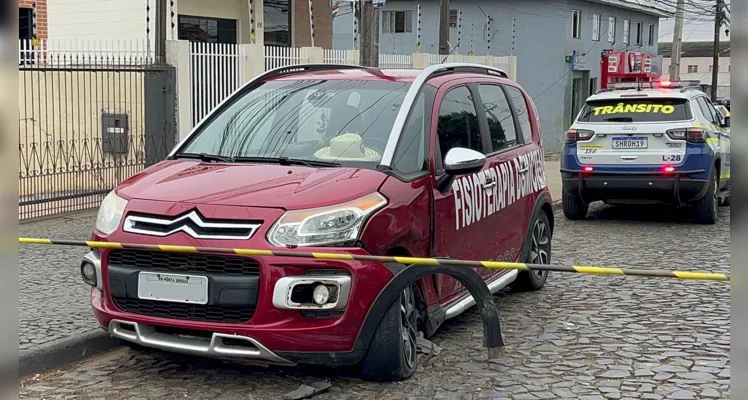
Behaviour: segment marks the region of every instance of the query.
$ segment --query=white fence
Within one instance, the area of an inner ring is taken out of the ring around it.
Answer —
[[[310,47],[300,48],[286,48],[246,44],[235,45],[178,41],[167,41],[167,62],[177,69],[177,96],[179,135],[183,137],[213,109],[228,96],[252,78],[270,69],[299,64],[332,64],[359,65],[359,52],[355,50],[335,50]],[[22,39],[19,43],[19,64],[62,65],[148,65],[154,62],[154,50],[146,41],[130,40],[95,40],[81,41],[43,40],[37,43]],[[380,69],[419,69],[444,62],[444,56],[424,53],[415,53],[410,55],[381,54],[379,59]],[[512,80],[516,78],[516,57],[502,57],[450,55],[446,62],[462,61],[493,66],[506,70]]]

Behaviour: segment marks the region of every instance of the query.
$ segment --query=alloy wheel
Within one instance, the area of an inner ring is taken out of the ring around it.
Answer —
[[[414,294],[413,290],[409,288],[404,291],[401,296],[400,306],[401,314],[402,338],[402,348],[406,364],[409,369],[415,368],[417,361],[417,340],[418,336],[417,327],[417,317]]]
[[[530,259],[530,263],[535,264],[549,264],[550,260],[549,253],[550,242],[549,231],[546,223],[542,219],[537,219],[533,227],[532,240]],[[532,271],[536,278],[540,279],[548,272],[546,271]]]

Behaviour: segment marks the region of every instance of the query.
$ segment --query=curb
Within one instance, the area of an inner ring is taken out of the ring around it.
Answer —
[[[23,378],[57,369],[66,365],[80,361],[92,356],[112,349],[121,345],[120,341],[110,336],[108,332],[99,329],[52,341],[36,347],[32,349],[19,352],[19,377]]]

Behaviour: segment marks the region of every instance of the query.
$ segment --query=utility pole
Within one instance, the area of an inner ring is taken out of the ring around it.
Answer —
[[[676,7],[676,14],[674,28],[674,34],[672,44],[672,49],[670,69],[669,73],[671,82],[679,80],[680,63],[682,50],[683,23],[685,3],[685,0],[678,0]]]
[[[711,94],[711,100],[714,104],[717,100],[717,95],[719,71],[720,45],[720,35],[722,23],[722,0],[716,0],[716,10],[715,15],[714,36],[713,63],[712,71]]]
[[[166,62],[166,35],[168,27],[167,20],[167,0],[156,0],[155,15],[155,55],[157,63],[162,64]]]
[[[361,40],[360,49],[361,65],[371,67],[378,67],[379,55],[379,9],[374,8],[373,0],[356,0],[360,2],[360,11],[361,15],[360,20],[360,24]]]
[[[439,25],[439,55],[446,55],[450,54],[449,43],[449,13],[450,0],[440,0]]]

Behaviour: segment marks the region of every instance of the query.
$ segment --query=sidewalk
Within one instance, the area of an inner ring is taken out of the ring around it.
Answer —
[[[56,246],[19,246],[19,341],[20,375],[27,375],[57,368],[63,364],[76,361],[91,354],[107,350],[119,343],[99,327],[92,313],[89,301],[89,288],[80,278],[79,268],[81,259],[88,249],[78,247]],[[19,236],[79,240],[88,238],[95,223],[97,209],[52,219],[20,224]],[[556,210],[561,198],[561,182],[558,161],[547,160],[546,165],[547,181]]]

